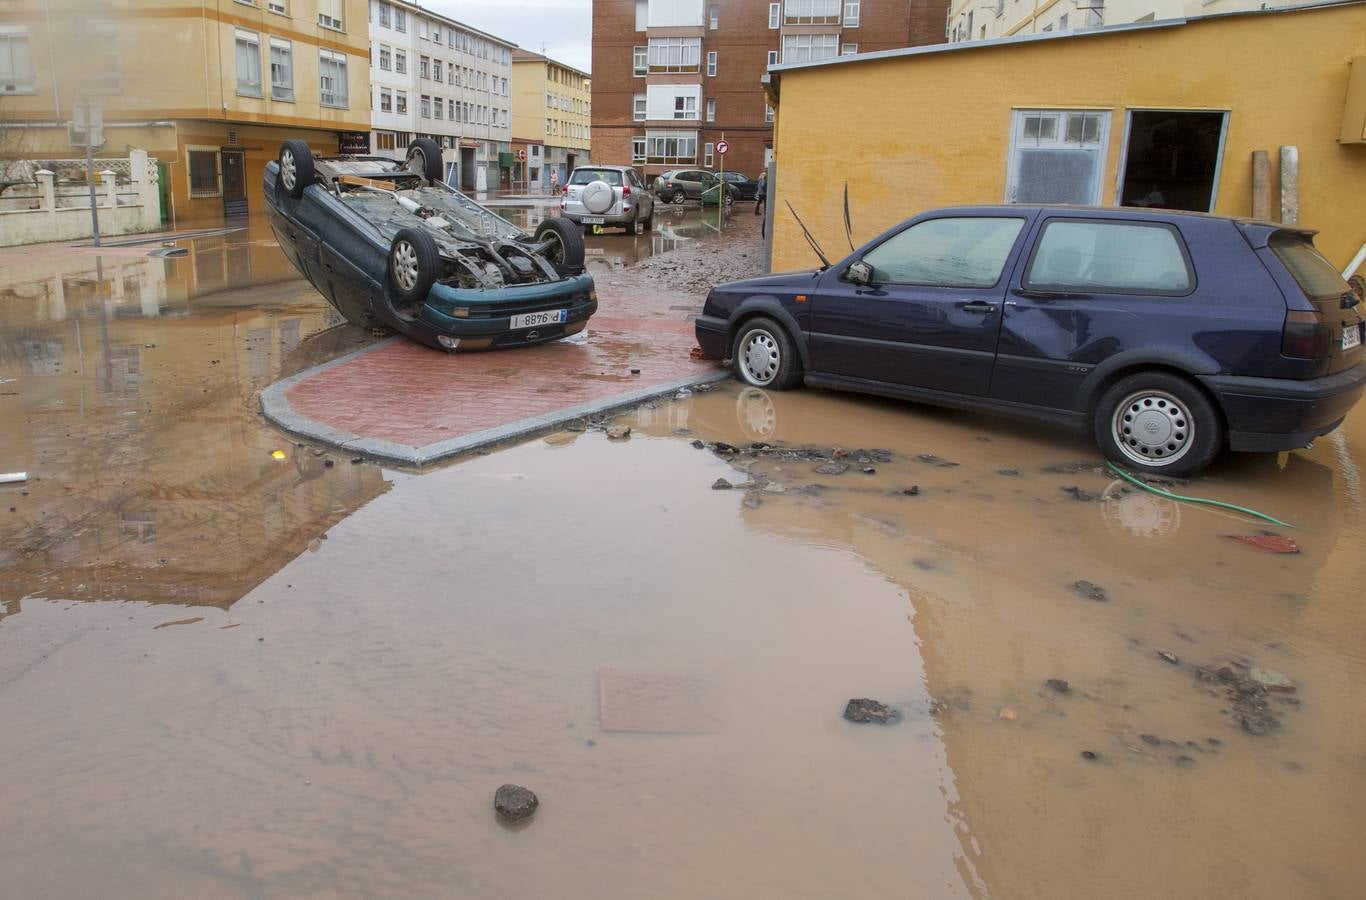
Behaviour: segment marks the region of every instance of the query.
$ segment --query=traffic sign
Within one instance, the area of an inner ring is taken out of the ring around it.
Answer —
[[[520,148],[517,152],[517,159],[520,161],[525,161],[527,157],[526,148]]]
[[[717,153],[724,156],[728,152],[729,146],[727,141],[722,140],[717,143],[715,148]]]

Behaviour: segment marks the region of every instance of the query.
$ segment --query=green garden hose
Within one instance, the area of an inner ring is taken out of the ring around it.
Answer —
[[[1296,526],[1250,508],[1211,499],[1179,495],[1150,485],[1133,476],[1111,462],[1107,462],[1108,468],[1120,477],[1138,487],[1162,497],[1173,500],[1216,507],[1239,512],[1286,528],[1299,529]]]

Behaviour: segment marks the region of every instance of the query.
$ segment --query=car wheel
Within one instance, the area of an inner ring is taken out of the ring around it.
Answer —
[[[434,184],[443,182],[443,168],[442,151],[435,141],[428,138],[420,138],[413,141],[409,146],[406,158],[406,167],[411,171],[420,175],[429,182]]]
[[[686,201],[686,194],[682,191],[676,191],[671,197],[668,202],[672,203],[673,205],[682,206]]]
[[[404,305],[423,302],[436,279],[440,263],[439,251],[432,236],[423,230],[411,228],[399,229],[392,242],[389,254],[388,279],[395,296]]]
[[[647,232],[652,231],[653,225],[653,210],[652,208],[650,215],[643,220],[641,224],[642,230]]]
[[[552,263],[564,269],[577,272],[583,269],[585,253],[582,229],[566,219],[557,217],[543,220],[537,227],[534,235],[537,243],[548,243],[546,254]]]
[[[1186,476],[1200,471],[1213,461],[1224,445],[1224,427],[1221,416],[1207,395],[1186,379],[1168,373],[1152,372],[1132,375],[1118,381],[1105,392],[1096,408],[1094,422],[1095,438],[1106,456],[1125,467],[1146,473]]]
[[[623,227],[625,235],[635,235],[638,230],[638,223],[637,218],[639,214],[637,210],[636,215],[629,221],[624,223]]]
[[[305,142],[298,140],[286,140],[282,145],[279,157],[278,186],[295,199],[301,198],[305,188],[314,182],[315,172],[313,155]]]
[[[735,372],[744,383],[761,388],[785,390],[797,387],[801,382],[800,364],[795,347],[785,328],[767,317],[757,317],[747,321],[741,326],[733,346],[732,356]]]

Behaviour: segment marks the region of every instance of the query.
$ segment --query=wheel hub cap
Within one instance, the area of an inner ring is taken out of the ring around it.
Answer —
[[[283,181],[286,188],[292,190],[295,184],[296,168],[294,157],[291,151],[287,150],[282,154],[281,167],[281,172]]]
[[[779,367],[780,359],[776,341],[773,336],[763,331],[758,331],[751,334],[746,344],[742,361],[748,375],[757,383],[766,384],[774,378]]]
[[[415,288],[418,278],[418,268],[415,249],[406,240],[396,245],[393,254],[393,263],[396,281],[404,291],[410,291]]]
[[[1188,411],[1174,396],[1158,391],[1145,391],[1131,396],[1117,408],[1113,423],[1114,439],[1120,450],[1131,459],[1149,466],[1171,463],[1185,455],[1193,444],[1194,426]]]

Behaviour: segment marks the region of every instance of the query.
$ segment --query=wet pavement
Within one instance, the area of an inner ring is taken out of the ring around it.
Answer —
[[[1307,452],[1220,460],[1207,476],[1172,489],[1254,507],[1301,526],[1292,531],[1142,493],[1104,473],[1089,443],[997,420],[821,391],[770,393],[735,386],[649,403],[615,420],[630,436],[569,430],[415,475],[292,442],[260,420],[254,398],[264,385],[373,340],[342,325],[259,231],[197,240],[187,259],[70,258],[0,274],[0,471],[28,470],[29,483],[0,487],[0,864],[7,896],[916,897],[1350,897],[1366,880],[1358,844],[1366,826],[1366,725],[1361,470],[1366,463],[1366,413]],[[508,781],[532,788],[541,804],[530,822],[499,824],[493,791]],[[885,703],[895,722],[856,724],[842,717],[855,697]],[[1275,555],[1228,535],[1292,536],[1301,552]],[[1284,673],[1294,692],[1252,687],[1253,668]],[[635,318],[687,316],[642,302]]]

